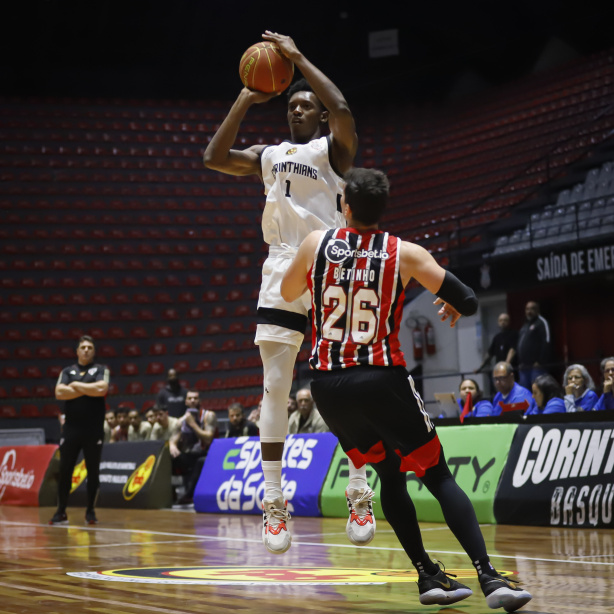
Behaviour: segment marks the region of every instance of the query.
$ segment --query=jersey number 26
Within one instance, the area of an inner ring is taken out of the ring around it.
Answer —
[[[375,335],[378,327],[377,310],[381,301],[374,289],[361,287],[357,290],[349,302],[345,289],[339,286],[332,285],[327,288],[323,295],[323,305],[328,308],[333,308],[326,318],[322,326],[322,334],[325,339],[339,342],[344,340],[345,329],[336,325],[341,317],[346,313],[346,328],[349,321],[350,325],[349,335],[352,341],[358,344],[369,344]]]

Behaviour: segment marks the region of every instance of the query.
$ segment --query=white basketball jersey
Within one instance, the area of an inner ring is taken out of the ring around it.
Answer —
[[[264,149],[261,156],[262,174],[267,198],[262,220],[263,237],[266,243],[278,246],[284,243],[297,248],[304,238],[312,231],[346,226],[345,220],[340,210],[340,201],[344,184],[342,178],[332,169],[329,158],[330,140],[325,136],[305,144],[295,144],[285,141],[276,146],[270,146]]]

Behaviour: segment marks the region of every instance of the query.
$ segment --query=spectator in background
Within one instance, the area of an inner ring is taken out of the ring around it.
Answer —
[[[461,413],[463,412],[469,392],[471,395],[471,400],[472,410],[464,417],[488,417],[492,415],[493,411],[493,406],[491,402],[482,398],[482,392],[477,382],[471,378],[466,378],[461,383],[459,389],[460,399],[458,399],[458,403]]]
[[[126,407],[120,407],[116,411],[116,418],[117,424],[112,432],[111,439],[111,443],[121,441],[128,441],[128,433],[130,424],[128,414],[130,410]]]
[[[183,505],[192,503],[194,491],[204,463],[204,459],[213,440],[218,435],[217,426],[217,417],[215,412],[208,410],[203,413],[201,418],[201,408],[200,395],[197,390],[189,390],[186,396],[186,412],[179,431],[173,435],[169,441],[169,447],[172,458],[173,470],[183,477],[185,493],[177,502]]]
[[[253,408],[247,418],[249,422],[253,422],[257,427],[260,420],[262,404],[262,396],[259,401],[257,406]]]
[[[297,410],[290,416],[289,421],[288,434],[317,433],[329,432],[329,429],[316,407],[313,400],[310,388],[303,388],[296,393]]]
[[[526,411],[524,415],[536,415],[558,413],[565,413],[565,408],[566,404],[563,400],[563,396],[561,387],[555,378],[548,374],[544,374],[537,377],[532,385],[532,393],[535,404]]]
[[[182,421],[178,418],[170,416],[166,407],[154,406],[154,410],[156,418],[156,422],[151,430],[150,436],[150,440],[161,440],[168,441],[179,431]]]
[[[608,357],[601,361],[601,369],[603,381],[603,393],[597,402],[594,408],[596,410],[614,410],[614,396],[613,392],[614,376],[614,357]]]
[[[152,426],[148,420],[143,420],[140,412],[136,409],[131,409],[128,415],[129,422],[128,441],[141,441],[148,440],[150,437]]]
[[[487,353],[482,363],[473,373],[479,373],[494,357],[496,363],[503,362],[514,364],[514,360],[516,356],[516,349],[518,341],[518,332],[510,329],[510,316],[506,313],[501,313],[498,318],[498,324],[500,331],[493,337]]]
[[[244,436],[257,436],[259,433],[258,427],[252,422],[248,421],[245,417],[243,407],[240,403],[236,402],[231,404],[228,408],[228,428],[224,436],[227,438],[234,438]]]
[[[113,430],[117,425],[116,412],[113,410],[107,410],[105,414],[105,419],[103,428],[104,430],[104,443],[110,443]]]
[[[567,412],[588,411],[592,410],[598,402],[598,397],[594,390],[595,387],[592,378],[584,366],[579,364],[573,364],[566,369],[563,379],[563,385],[565,389],[564,403]]]
[[[156,406],[151,406],[145,413],[145,418],[152,428],[156,422],[156,413],[154,407]]]
[[[529,390],[533,381],[537,376],[546,372],[544,365],[548,363],[550,356],[550,346],[551,342],[549,326],[547,322],[540,314],[540,308],[538,303],[530,300],[525,307],[525,322],[519,332],[519,337],[517,349],[519,376],[519,384]]]
[[[175,369],[171,368],[168,372],[167,377],[167,382],[165,386],[158,394],[156,405],[159,407],[166,407],[170,417],[178,418],[184,415],[186,410],[186,405],[185,401],[187,391],[181,384],[177,373]]]
[[[288,401],[288,417],[289,417],[296,411],[298,407],[296,399],[296,397],[292,395],[290,395]]]
[[[493,416],[497,416],[501,414],[503,409],[502,404],[507,405],[528,403],[528,407],[523,408],[526,411],[534,407],[535,402],[530,391],[522,386],[515,382],[515,379],[512,366],[506,362],[501,362],[496,364],[493,373],[493,380],[498,391],[493,400]]]

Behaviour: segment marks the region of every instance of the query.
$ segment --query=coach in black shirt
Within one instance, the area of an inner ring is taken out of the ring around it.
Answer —
[[[498,324],[500,331],[493,337],[487,353],[481,365],[473,372],[478,374],[486,365],[490,363],[493,357],[495,358],[495,364],[502,362],[506,362],[515,365],[516,352],[518,340],[518,332],[510,328],[510,316],[506,313],[501,313],[498,317]]]
[[[108,391],[109,379],[109,371],[105,366],[94,363],[95,351],[94,340],[89,336],[81,336],[76,351],[79,362],[64,369],[58,379],[55,391],[56,398],[65,402],[65,418],[60,445],[60,474],[58,488],[58,508],[49,524],[68,524],[66,509],[72,482],[72,475],[79,454],[82,449],[87,472],[87,505],[85,520],[89,525],[97,522],[94,508],[99,487],[99,468],[104,437],[105,397]]]

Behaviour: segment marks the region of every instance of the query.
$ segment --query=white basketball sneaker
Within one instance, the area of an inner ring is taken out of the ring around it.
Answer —
[[[262,503],[263,515],[263,527],[262,536],[264,545],[271,553],[278,554],[284,553],[290,548],[292,537],[287,526],[287,521],[291,518],[290,514],[287,510],[287,501],[280,497],[273,500],[263,499]]]
[[[346,498],[349,510],[349,518],[346,527],[346,533],[350,541],[356,545],[365,545],[371,542],[375,535],[376,523],[373,513],[371,498],[372,500],[374,493],[368,486],[361,489],[356,489],[348,487],[346,491]]]

